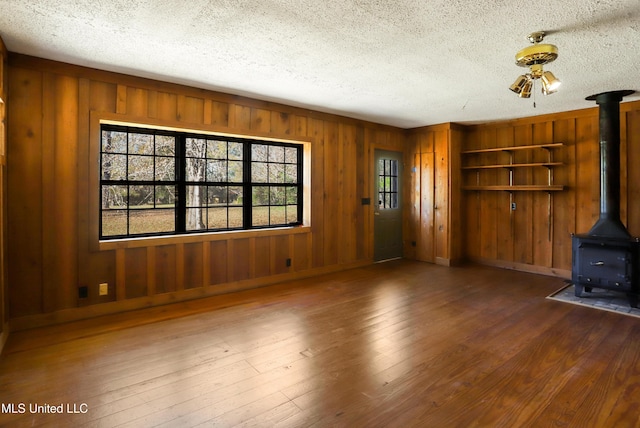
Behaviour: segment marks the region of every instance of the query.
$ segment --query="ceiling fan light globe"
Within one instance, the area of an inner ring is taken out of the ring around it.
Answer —
[[[510,87],[509,89],[515,93],[519,95],[520,95],[522,91],[528,80],[528,78],[524,75],[520,75],[516,80]]]
[[[541,75],[542,86],[542,90],[545,95],[551,94],[556,92],[560,88],[561,83],[550,71],[546,71]]]
[[[528,79],[527,80],[520,93],[519,92],[519,97],[522,98],[528,98],[530,97],[533,84],[533,80]]]

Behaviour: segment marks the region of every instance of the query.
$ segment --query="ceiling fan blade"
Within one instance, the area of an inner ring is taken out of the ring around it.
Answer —
[[[582,31],[590,31],[599,27],[607,26],[613,24],[621,25],[626,22],[636,25],[640,18],[640,4],[637,6],[623,10],[616,11],[599,16],[593,15],[587,19],[569,24],[560,27],[543,30],[546,35],[552,35],[560,33],[568,33]]]

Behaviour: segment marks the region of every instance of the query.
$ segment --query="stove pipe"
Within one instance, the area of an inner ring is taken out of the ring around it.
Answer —
[[[599,219],[587,235],[618,238],[631,238],[631,236],[621,221],[620,216],[620,112],[619,105],[623,97],[636,92],[632,90],[622,90],[601,93],[589,96],[585,100],[595,100],[599,107],[600,168],[600,215]]]

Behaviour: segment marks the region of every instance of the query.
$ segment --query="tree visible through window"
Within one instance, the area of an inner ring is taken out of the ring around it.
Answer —
[[[379,207],[381,209],[398,209],[398,161],[394,159],[380,159],[378,167],[378,185]]]
[[[101,203],[100,208],[100,239],[109,239],[138,236],[147,236],[287,226],[302,223],[302,146],[297,144],[212,136],[102,124],[101,129],[100,178]]]

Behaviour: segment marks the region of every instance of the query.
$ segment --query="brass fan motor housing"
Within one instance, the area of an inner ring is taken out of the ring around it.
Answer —
[[[516,64],[522,67],[529,67],[533,65],[540,65],[549,63],[555,60],[558,56],[558,50],[555,45],[547,44],[535,44],[519,51],[515,56]]]

